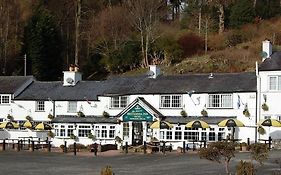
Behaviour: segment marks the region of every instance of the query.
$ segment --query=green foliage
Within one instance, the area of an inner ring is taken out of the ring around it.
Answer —
[[[28,115],[27,117],[26,115],[26,120],[31,121],[34,119],[32,117]]]
[[[187,114],[185,110],[182,110],[180,113],[182,117],[187,117]]]
[[[265,19],[273,17],[281,13],[280,1],[278,0],[269,0],[271,1],[265,0],[258,0],[256,4],[256,10],[255,8],[256,16],[257,16],[263,19]]]
[[[110,117],[109,113],[105,111],[103,112],[103,116],[107,118]]]
[[[47,133],[48,137],[53,138],[55,137],[55,134],[51,131],[50,131]]]
[[[260,126],[258,126],[258,132],[261,136],[262,135],[266,134],[266,129],[265,131],[264,127]]]
[[[52,114],[48,114],[48,118],[51,120],[55,118]]]
[[[230,18],[230,26],[234,27],[238,27],[244,24],[248,23],[252,23],[255,17],[255,12],[253,6],[253,2],[248,0],[239,0],[231,7]]]
[[[240,31],[233,31],[235,32],[231,32],[226,35],[226,45],[230,47],[235,46],[242,43],[247,41],[247,39],[245,35]]]
[[[262,108],[264,111],[268,111],[269,109],[268,105],[265,103],[262,104]]]
[[[268,150],[269,152],[267,145],[262,143],[257,143],[250,145],[251,156],[252,158],[253,159],[260,163],[260,165],[263,165],[263,163],[268,157]]]
[[[57,80],[61,76],[62,68],[62,60],[61,56],[62,46],[60,38],[59,33],[56,26],[54,17],[52,16],[48,10],[44,9],[43,5],[36,8],[36,9],[33,15],[28,22],[28,23],[24,30],[24,52],[26,53],[29,65],[31,64],[32,70],[32,74],[39,80]]]
[[[207,148],[202,148],[199,150],[199,154],[200,158],[204,158],[208,160],[220,163],[224,163],[225,165],[226,174],[227,173],[229,173],[229,166],[230,160],[234,157],[235,157],[234,153],[235,151],[235,147],[234,143],[230,142],[224,142],[218,141],[220,142],[214,142],[209,144]]]
[[[78,117],[85,117],[85,115],[82,111],[78,111],[77,114]]]
[[[250,117],[250,113],[248,109],[244,109],[243,111],[243,115],[246,117]]]
[[[14,121],[14,117],[12,115],[8,114],[7,117],[8,120],[13,121]]]
[[[201,114],[202,116],[207,117],[208,115],[207,111],[204,109],[202,109]]]
[[[89,133],[88,138],[94,140],[96,140],[96,136],[91,133]]]
[[[254,175],[255,170],[254,169],[254,165],[250,162],[245,161],[241,160],[236,167],[236,174],[239,175]]]
[[[101,175],[113,175],[114,174],[112,170],[111,166],[108,166],[104,167],[101,171]]]
[[[70,139],[77,140],[79,138],[73,134],[71,134],[70,137]]]

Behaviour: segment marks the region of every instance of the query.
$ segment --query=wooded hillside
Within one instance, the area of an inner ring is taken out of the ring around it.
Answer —
[[[67,69],[70,64],[78,64],[83,75],[84,79],[101,79],[110,74],[145,71],[149,64],[159,64],[166,74],[197,72],[234,72],[254,70],[255,61],[261,60],[261,42],[266,38],[271,40],[276,51],[281,43],[281,0],[275,0],[135,0],[11,0],[0,0],[0,75],[24,75],[24,54],[27,59],[27,74],[32,74],[39,80],[61,80],[62,71]]]

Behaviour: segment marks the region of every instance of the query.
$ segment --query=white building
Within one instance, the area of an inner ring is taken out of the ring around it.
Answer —
[[[37,81],[29,82],[29,86],[16,95],[8,108],[4,105],[0,105],[4,117],[11,111],[15,121],[22,122],[29,116],[36,122],[52,122],[55,138],[51,140],[56,147],[67,141],[69,145],[74,142],[73,136],[77,137],[76,141],[85,145],[93,143],[93,139],[88,136],[94,136],[95,142],[103,144],[114,144],[117,136],[130,145],[142,144],[144,140],[148,142],[154,137],[172,144],[174,148],[182,145],[183,141],[187,143],[196,140],[206,140],[210,142],[224,139],[232,132],[233,128],[221,128],[216,125],[224,119],[235,118],[243,122],[246,127],[235,128],[235,137],[241,142],[246,142],[248,138],[252,142],[266,138],[270,135],[260,136],[257,131],[257,124],[260,120],[269,116],[280,120],[281,112],[278,107],[279,89],[279,75],[281,78],[281,60],[280,52],[274,53],[271,58],[266,58],[257,72],[205,74],[177,75],[161,75],[159,67],[151,65],[149,75],[129,76],[117,76],[104,81],[83,81],[80,73],[76,71],[64,71],[64,81],[50,82],[43,82]],[[205,120],[212,128],[204,129],[189,129],[185,127],[186,123],[196,119]],[[175,126],[171,129],[150,129],[151,123],[161,119],[170,122]],[[278,134],[281,129],[270,128],[270,132],[275,134],[277,139],[281,138]],[[272,64],[280,63],[276,68],[268,70],[268,64],[276,57]],[[269,107],[269,111],[262,111],[261,106],[264,99]],[[207,116],[202,116],[202,110],[207,112]],[[3,88],[0,83],[0,94]],[[244,111],[248,111],[248,115],[244,115]],[[269,46],[263,48],[272,48]]]

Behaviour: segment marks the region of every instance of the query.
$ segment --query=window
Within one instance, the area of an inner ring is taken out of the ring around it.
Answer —
[[[72,134],[73,136],[74,126],[72,125],[68,125],[67,134],[67,135],[69,138]]]
[[[125,123],[123,123],[123,137],[129,137],[129,123],[127,122]]]
[[[100,133],[99,126],[95,126],[95,134],[97,138],[100,138]]]
[[[277,117],[277,120],[281,121],[281,116],[279,114]],[[0,120],[1,122],[1,118]]]
[[[77,111],[77,102],[75,101],[69,101],[68,104],[67,112],[72,113],[76,113]]]
[[[189,131],[185,131],[184,134],[184,140],[192,141],[197,140],[199,139],[199,135],[198,128],[187,128],[185,129]]]
[[[115,138],[115,126],[110,126],[109,131],[109,138]]]
[[[211,108],[232,108],[232,94],[210,94],[209,96],[209,100],[208,107]]]
[[[111,97],[111,101],[110,106],[112,108],[125,108],[128,104],[128,96],[118,96],[114,97]]]
[[[267,119],[271,119],[271,116],[264,116],[265,121]]]
[[[106,138],[107,136],[107,131],[106,126],[102,126],[101,135],[102,138]]]
[[[206,129],[204,128],[202,128],[201,136],[201,140],[207,140],[207,138]]]
[[[79,125],[78,130],[78,137],[88,137],[91,132],[91,126],[87,125]]]
[[[181,127],[176,127],[175,130],[176,130],[175,133],[175,140],[181,140],[182,138],[182,136]]]
[[[281,76],[269,76],[269,90],[281,90]]]
[[[10,104],[10,95],[1,95],[0,98],[0,104]]]
[[[166,133],[166,139],[168,140],[172,140],[172,131],[169,131],[169,129]]]
[[[214,128],[210,128],[209,137],[209,141],[215,141],[215,131],[214,133],[215,129]]]
[[[222,141],[220,140],[224,139],[225,135],[225,131],[224,133],[225,128],[219,128],[218,137],[218,141]]]
[[[180,95],[162,95],[160,98],[160,107],[163,108],[181,108],[182,106],[182,96]]]
[[[38,112],[42,111],[45,111],[45,101],[36,101],[36,111],[40,111]]]

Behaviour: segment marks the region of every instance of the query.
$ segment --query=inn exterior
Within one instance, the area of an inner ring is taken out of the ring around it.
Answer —
[[[278,79],[281,74],[281,64],[274,69],[267,65],[281,63],[281,57],[278,51],[265,57],[263,62],[258,66],[256,72],[230,73],[194,74],[182,75],[164,75],[158,66],[152,64],[147,74],[136,76],[116,76],[104,81],[83,81],[81,73],[77,71],[65,71],[63,81],[53,82],[41,82],[33,79],[25,88],[20,89],[20,93],[11,95],[11,103],[0,106],[2,121],[8,120],[6,116],[10,113],[16,122],[23,122],[28,115],[36,122],[47,122],[52,124],[55,137],[51,139],[54,146],[58,146],[67,141],[68,145],[75,141],[87,145],[95,142],[101,144],[112,144],[116,143],[120,145],[126,142],[130,145],[139,145],[150,141],[155,138],[172,145],[174,150],[184,142],[189,143],[203,141],[211,142],[224,139],[234,132],[234,137],[245,143],[249,139],[252,143],[273,134],[275,139],[281,139],[279,135],[281,129],[273,128],[265,128],[268,132],[262,136],[257,132],[257,124],[261,119],[272,117],[280,120],[280,114],[277,101],[280,95]],[[245,127],[234,128],[218,127],[218,122],[230,118],[236,118],[244,123]],[[187,123],[198,118],[208,123],[212,127],[205,129],[192,129],[184,127]],[[150,125],[157,120],[164,120],[172,124],[174,128],[166,129],[151,129]],[[272,50],[271,42],[263,42],[264,52]],[[269,107],[269,111],[263,111],[261,107],[265,99]],[[0,94],[4,94],[2,88],[2,82],[0,88]],[[5,138],[6,136],[0,133],[0,137]],[[46,133],[39,136],[47,137]],[[32,130],[36,133],[40,131]]]

